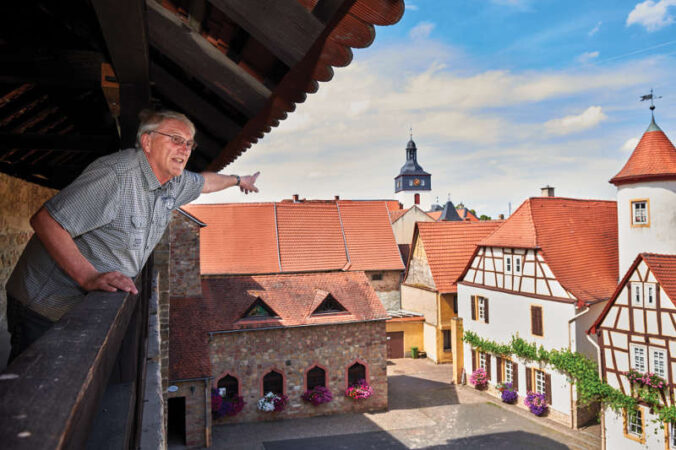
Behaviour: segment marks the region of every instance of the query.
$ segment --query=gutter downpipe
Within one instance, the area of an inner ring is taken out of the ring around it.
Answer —
[[[577,421],[576,403],[577,399],[577,393],[573,391],[573,386],[571,383],[569,387],[570,395],[571,424],[571,428],[574,429]],[[577,314],[568,320],[568,348],[572,353],[572,339],[571,326],[574,321],[583,315],[588,313],[590,310],[590,306],[585,306],[585,310]]]

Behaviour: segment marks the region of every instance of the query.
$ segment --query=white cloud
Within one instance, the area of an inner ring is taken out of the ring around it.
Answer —
[[[585,64],[599,57],[599,53],[598,51],[594,51],[592,52],[586,52],[580,55],[577,59],[579,63]]]
[[[406,10],[417,11],[419,10],[419,7],[416,5],[409,2],[406,2],[405,4],[405,8]]]
[[[590,106],[585,111],[578,115],[570,115],[562,118],[550,120],[544,124],[548,132],[552,134],[561,135],[579,132],[595,127],[602,121],[608,117],[603,112],[601,106]]]
[[[626,21],[626,25],[638,24],[643,26],[650,32],[658,30],[673,23],[674,19],[668,12],[668,7],[676,5],[676,0],[661,0],[656,3],[651,0],[647,0],[637,4],[629,14]]]
[[[623,145],[622,144],[621,151],[626,152],[626,153],[631,152],[635,149],[639,142],[639,138],[636,137],[628,139]]]
[[[602,21],[600,21],[587,33],[589,37],[593,36],[599,31],[602,24]]]
[[[418,39],[423,39],[428,38],[435,27],[435,23],[424,21],[419,23],[410,30],[409,34],[410,38],[415,40]]]

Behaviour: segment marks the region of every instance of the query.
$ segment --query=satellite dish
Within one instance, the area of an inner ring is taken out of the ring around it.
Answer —
[[[172,393],[178,391],[178,386],[174,385],[172,385],[167,388],[168,393],[169,392]]]

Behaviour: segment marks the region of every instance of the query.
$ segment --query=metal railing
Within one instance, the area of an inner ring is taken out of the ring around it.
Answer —
[[[152,257],[136,281],[140,294],[91,292],[38,340],[8,366],[0,375],[0,448],[17,449],[137,448],[140,437],[143,406],[148,324],[148,302],[152,288]]]

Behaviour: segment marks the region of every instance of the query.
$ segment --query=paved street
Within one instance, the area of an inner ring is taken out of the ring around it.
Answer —
[[[407,360],[392,360],[388,368],[390,411],[373,414],[341,415],[261,423],[218,426],[213,429],[213,449],[274,450],[311,449],[331,450],[346,449],[456,449],[473,448],[508,449],[599,449],[598,426],[583,433],[575,432],[544,419],[531,420],[526,412],[515,412],[513,407],[508,409],[467,387],[450,385],[450,366],[434,364],[426,360]]]

